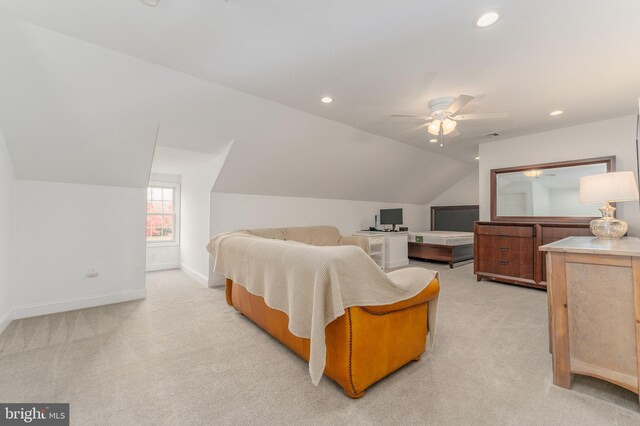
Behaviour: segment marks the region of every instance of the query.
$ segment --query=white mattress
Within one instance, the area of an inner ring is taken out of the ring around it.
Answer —
[[[410,242],[415,242],[415,236],[423,236],[423,243],[432,244],[454,246],[469,244],[473,244],[474,239],[472,232],[437,231],[423,231],[421,232],[409,232],[409,236],[408,238]]]

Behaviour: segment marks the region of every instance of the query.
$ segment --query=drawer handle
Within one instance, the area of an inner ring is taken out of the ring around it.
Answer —
[[[500,247],[499,250],[505,252],[506,252],[510,249],[507,247]]]
[[[501,238],[506,238],[509,236],[505,234],[499,234],[498,237]]]
[[[500,264],[504,265],[508,265],[506,264],[510,263],[506,260],[498,260],[497,262]]]

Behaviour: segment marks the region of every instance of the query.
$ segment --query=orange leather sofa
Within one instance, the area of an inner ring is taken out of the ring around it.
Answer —
[[[428,312],[428,302],[438,296],[440,288],[437,276],[421,293],[409,299],[385,306],[355,307],[347,308],[344,314],[326,326],[326,365],[324,374],[336,382],[350,398],[361,398],[368,387],[411,361],[419,360],[426,347]],[[227,278],[226,283],[226,299],[228,303],[305,360],[309,361],[310,345],[309,339],[294,336],[288,329],[288,318],[286,314],[268,307],[263,298],[250,293],[241,285]]]

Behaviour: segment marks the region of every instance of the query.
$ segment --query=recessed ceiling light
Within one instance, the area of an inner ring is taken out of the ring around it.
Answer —
[[[477,156],[476,155],[475,160],[479,160],[480,158],[481,157]]]
[[[161,0],[140,0],[142,3],[148,6],[153,7],[157,7],[160,1]]]
[[[562,110],[557,110],[550,112],[549,115],[552,116],[558,116],[564,113],[564,111]]]
[[[492,11],[491,12],[487,12],[482,15],[477,19],[475,23],[477,27],[481,28],[485,28],[490,26],[496,23],[498,20],[500,16],[498,12]]]
[[[429,142],[432,143],[437,143],[437,139],[433,138],[432,140],[431,138]]]
[[[323,97],[322,99],[321,97],[321,102],[327,104],[334,102],[332,101],[334,100],[330,97]]]

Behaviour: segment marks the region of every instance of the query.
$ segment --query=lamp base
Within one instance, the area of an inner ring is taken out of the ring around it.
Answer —
[[[602,217],[598,219],[595,219],[590,222],[590,230],[598,239],[618,239],[624,236],[628,230],[628,226],[626,222],[615,218],[614,215],[616,208],[612,206],[607,202],[603,208],[599,209],[602,213]]]

